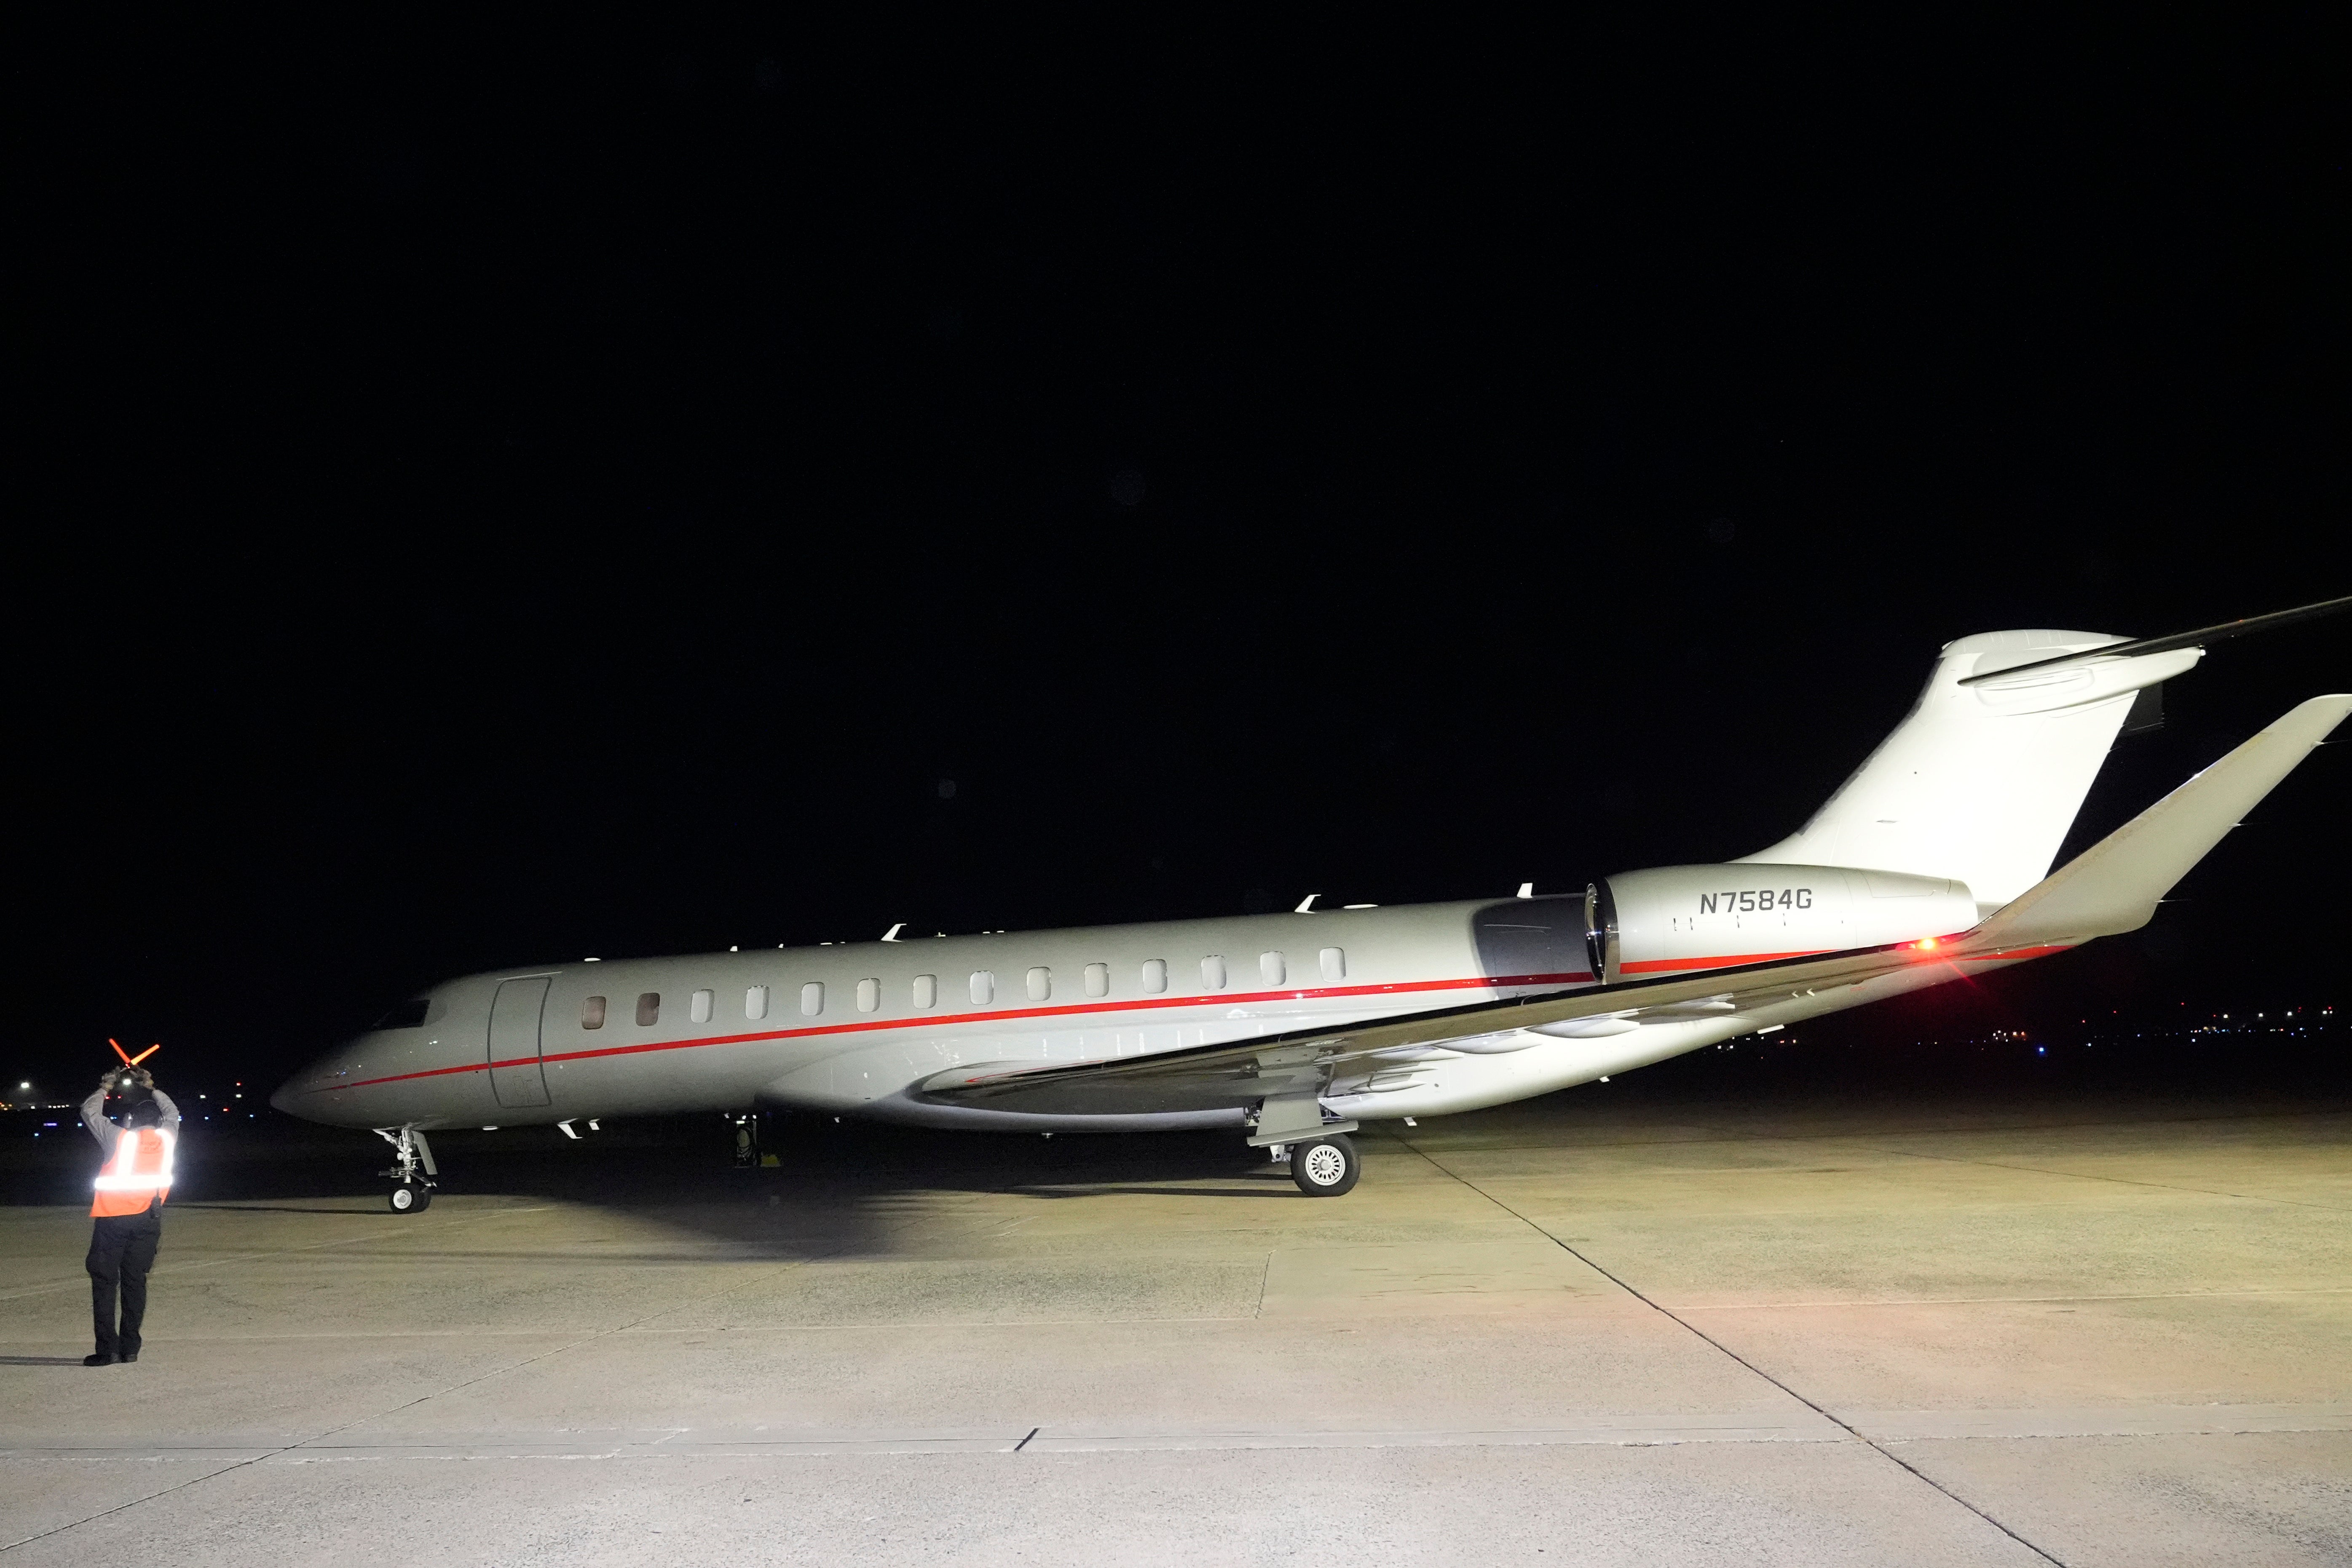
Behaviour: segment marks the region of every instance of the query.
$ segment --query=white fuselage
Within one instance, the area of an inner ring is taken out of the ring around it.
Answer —
[[[916,1087],[937,1072],[986,1063],[1077,1063],[1211,1045],[1593,984],[1582,895],[1345,910],[517,967],[454,980],[427,993],[421,1024],[366,1032],[288,1082],[272,1103],[306,1119],[354,1127],[510,1125],[774,1105],[943,1126],[1167,1128],[1239,1124],[1243,1106],[1121,1116],[1044,1116],[932,1102]],[[1859,1004],[1949,976],[1937,970],[1739,1013],[1673,1017],[1568,1040],[1508,1030],[1423,1049],[1341,1075],[1322,1098],[1335,1114],[1364,1120],[1467,1110],[1583,1082],[1774,1024]],[[1825,899],[1812,928],[1784,930],[1785,917],[1726,935],[1719,959],[1949,932],[1960,895],[1846,913]],[[1790,880],[1777,867],[1738,867],[1758,886]]]

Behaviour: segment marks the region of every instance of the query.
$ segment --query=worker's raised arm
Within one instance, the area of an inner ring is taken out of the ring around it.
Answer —
[[[162,1089],[153,1087],[151,1082],[149,1090],[161,1113],[161,1124],[163,1129],[176,1135],[181,1121],[181,1115],[172,1099]]]
[[[101,1083],[100,1087],[81,1104],[80,1113],[82,1124],[98,1143],[104,1156],[111,1158],[119,1131],[103,1114],[110,1083]]]

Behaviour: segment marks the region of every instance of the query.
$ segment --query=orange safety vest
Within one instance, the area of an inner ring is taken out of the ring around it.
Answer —
[[[92,1217],[135,1216],[167,1196],[172,1178],[174,1135],[163,1128],[125,1129],[118,1138],[113,1152],[96,1178]]]

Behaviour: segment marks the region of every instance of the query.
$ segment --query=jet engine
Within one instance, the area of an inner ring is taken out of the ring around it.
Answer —
[[[1609,981],[1953,935],[1975,925],[1980,915],[1967,885],[1957,881],[1874,871],[1793,864],[1738,863],[1654,868],[1614,875],[1589,888],[1586,896],[1587,945],[1595,973]]]

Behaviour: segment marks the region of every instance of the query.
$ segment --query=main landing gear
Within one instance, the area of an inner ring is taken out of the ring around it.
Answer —
[[[1289,1145],[1271,1145],[1270,1152],[1277,1161],[1287,1155],[1292,1179],[1303,1193],[1310,1197],[1336,1197],[1345,1195],[1356,1186],[1360,1173],[1360,1159],[1351,1141],[1343,1132],[1315,1137]]]
[[[377,1134],[394,1146],[394,1166],[377,1174],[395,1182],[388,1197],[388,1206],[393,1213],[404,1215],[421,1211],[429,1207],[438,1171],[424,1133],[404,1125],[397,1130],[375,1128]]]
[[[1318,1094],[1311,1091],[1270,1095],[1259,1103],[1249,1118],[1251,1145],[1266,1148],[1274,1161],[1288,1160],[1293,1179],[1304,1194],[1310,1197],[1342,1197],[1356,1186],[1360,1171],[1359,1155],[1346,1134],[1359,1126],[1354,1120],[1326,1121]]]
[[[1355,1178],[1365,1171],[1347,1134],[1355,1131],[1355,1122],[1324,1122],[1321,1099],[1315,1089],[1266,1095],[1249,1115],[1249,1146],[1291,1162],[1291,1179],[1312,1199],[1333,1199],[1355,1189]]]

